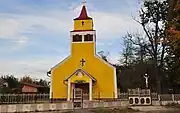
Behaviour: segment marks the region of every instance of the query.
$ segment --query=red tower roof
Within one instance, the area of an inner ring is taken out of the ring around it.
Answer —
[[[83,5],[81,12],[78,18],[73,19],[76,20],[80,20],[91,19],[93,18],[88,17],[85,5]]]

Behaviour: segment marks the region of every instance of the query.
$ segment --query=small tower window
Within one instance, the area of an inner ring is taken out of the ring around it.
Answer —
[[[73,35],[73,42],[82,42],[82,35],[80,35],[76,34],[78,35]]]
[[[84,21],[82,21],[82,26],[84,26]]]
[[[84,36],[84,41],[93,41],[93,35],[89,34],[88,34]]]

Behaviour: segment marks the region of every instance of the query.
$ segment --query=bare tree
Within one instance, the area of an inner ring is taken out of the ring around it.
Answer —
[[[165,27],[167,16],[168,6],[167,1],[151,0],[145,0],[144,3],[143,7],[141,8],[139,16],[140,18],[139,20],[134,18],[134,20],[140,24],[143,30],[145,35],[140,35],[128,33],[127,36],[127,37],[134,45],[139,46],[139,47],[144,49],[147,53],[146,55],[153,60],[154,67],[154,71],[156,76],[157,86],[157,90],[160,94],[161,90],[161,82],[160,84],[161,78],[158,68],[163,67],[164,62],[165,50],[166,46]]]
[[[133,51],[135,48],[134,49],[132,41],[128,40],[127,37],[129,36],[124,36],[123,39],[123,47],[124,47],[122,52],[122,56],[119,61],[121,61],[119,62],[126,66],[128,66],[132,64],[134,60],[134,55]]]

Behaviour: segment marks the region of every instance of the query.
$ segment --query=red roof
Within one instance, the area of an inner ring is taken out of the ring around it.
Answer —
[[[45,87],[40,85],[27,83],[22,83],[25,87],[25,85],[28,86],[37,88],[41,87]]]
[[[83,5],[81,12],[78,18],[73,19],[76,20],[80,20],[91,19],[93,18],[88,17],[85,5]]]
[[[79,32],[84,31],[82,32],[87,31],[96,31],[94,30],[74,30],[70,32]]]

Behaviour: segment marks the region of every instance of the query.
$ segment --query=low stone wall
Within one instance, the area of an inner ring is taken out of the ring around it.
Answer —
[[[70,110],[74,109],[73,107],[73,103],[69,102],[65,102],[63,103],[53,103],[37,104],[20,104],[4,105],[0,105],[0,112],[6,113],[7,112],[28,112],[32,111],[30,112],[37,111],[59,111]],[[84,102],[83,104],[83,108],[90,108],[107,107],[113,107],[124,106],[128,106],[128,101],[117,101],[113,102]]]
[[[160,101],[156,100],[158,101],[152,101],[152,105],[155,106],[160,106]]]
[[[156,100],[158,101],[152,101],[152,105],[155,106],[166,106],[164,105],[175,103],[180,104],[180,101],[162,101]]]
[[[59,111],[70,110],[74,109],[73,104],[72,102],[65,102],[61,103],[52,103],[36,104],[16,104],[4,105],[0,105],[0,113],[5,113],[10,112],[8,113],[12,112],[10,113],[19,112],[28,112],[45,111]],[[83,108],[94,108],[111,107],[124,107],[129,106],[129,101],[125,100],[127,101],[122,101],[106,102],[84,102],[83,104]],[[167,105],[167,104],[174,103],[175,101],[161,101],[155,100],[157,101],[152,101],[152,105],[154,106]],[[180,105],[180,101],[176,101],[177,104],[178,102]]]
[[[6,113],[7,112],[23,112],[38,111],[49,111],[58,110],[62,110],[73,109],[73,104],[71,103],[65,102],[67,103],[54,103],[50,104],[52,103],[42,104],[20,104],[4,105],[0,105],[0,112]]]
[[[175,103],[180,104],[180,101],[160,101],[161,106],[162,105],[165,105]]]

